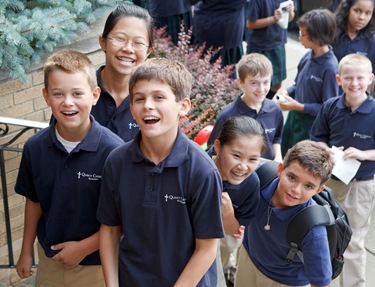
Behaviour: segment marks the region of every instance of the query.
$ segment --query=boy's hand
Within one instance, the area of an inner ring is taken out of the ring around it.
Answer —
[[[361,150],[357,149],[353,147],[350,147],[344,151],[344,159],[356,159],[362,161],[367,160],[368,158],[367,153]]]
[[[52,251],[53,250],[61,250],[60,252],[51,258],[52,259],[61,263],[67,267],[69,268],[73,268],[77,266],[85,257],[85,253],[84,255],[81,248],[80,247],[80,243],[76,241],[70,241],[51,246]]]
[[[32,265],[32,256],[28,256],[24,255],[21,253],[16,265],[16,269],[17,273],[21,279],[27,278],[31,276],[32,275],[34,271],[31,269]]]
[[[241,225],[236,233],[235,233],[231,236],[237,239],[242,239],[242,238],[244,234],[245,226],[243,226]]]

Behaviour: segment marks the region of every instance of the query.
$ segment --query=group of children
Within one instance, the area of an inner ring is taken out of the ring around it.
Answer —
[[[260,53],[249,53],[238,62],[238,81],[244,92],[218,116],[209,141],[211,147],[207,152],[186,137],[179,127],[179,118],[187,114],[190,108],[191,75],[183,65],[177,61],[157,58],[146,60],[153,47],[151,18],[145,9],[129,4],[122,4],[110,14],[99,40],[106,57],[106,64],[96,72],[90,60],[79,52],[62,50],[49,57],[45,64],[43,96],[53,115],[50,126],[30,138],[25,144],[15,190],[26,198],[24,235],[17,271],[21,279],[32,275],[32,249],[37,236],[39,261],[35,286],[220,286],[222,269],[217,267],[219,239],[225,245],[225,235],[236,238],[241,242],[235,286],[329,286],[332,275],[326,230],[321,226],[314,227],[302,243],[305,260],[303,264],[297,257],[287,267],[284,262],[289,246],[284,237],[286,225],[294,214],[306,206],[316,204],[311,197],[322,190],[327,182],[346,211],[353,230],[353,238],[347,250],[341,286],[364,286],[365,256],[363,241],[368,230],[375,195],[375,130],[371,125],[375,112],[375,102],[367,93],[373,79],[371,60],[360,54],[345,55],[338,65],[330,45],[334,38],[335,24],[333,14],[325,10],[314,10],[303,15],[298,21],[301,42],[309,51],[301,61],[295,85],[281,94],[287,99],[279,105],[266,97],[272,85],[272,61]],[[313,115],[313,120],[297,120],[311,127],[311,140],[299,139],[282,153],[283,116],[281,109]],[[343,150],[346,157],[361,160],[360,169],[348,186],[330,176],[334,165],[330,148],[334,145]],[[260,193],[259,179],[255,172],[262,158],[279,161],[278,178]],[[338,97],[335,81],[340,85],[344,93]],[[360,5],[371,0],[343,1]]]

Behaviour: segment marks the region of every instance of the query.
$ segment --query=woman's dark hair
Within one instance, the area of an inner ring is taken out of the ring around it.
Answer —
[[[235,116],[225,121],[222,127],[219,135],[217,139],[220,141],[220,145],[223,146],[230,143],[232,141],[241,136],[259,136],[262,140],[262,153],[266,149],[267,145],[265,137],[264,129],[259,123],[259,122],[252,118],[247,116]]]
[[[335,38],[335,42],[344,36],[345,36],[347,27],[349,12],[350,8],[358,2],[364,0],[343,0],[339,6],[338,7],[335,13],[336,15],[337,28]],[[373,10],[373,14],[369,23],[361,30],[363,34],[366,38],[370,38],[375,32],[375,25],[374,12]],[[375,8],[375,4],[373,0],[367,0],[373,2]]]
[[[153,33],[153,20],[147,10],[136,5],[128,3],[123,3],[115,8],[110,14],[106,20],[102,35],[103,38],[107,38],[108,34],[109,34],[120,19],[124,17],[135,17],[144,20],[148,32],[149,42],[148,46],[152,48],[154,44]]]
[[[320,46],[331,44],[332,45],[336,30],[336,21],[335,17],[333,13],[327,9],[315,9],[307,12],[298,19],[297,26],[306,28],[306,31],[310,40],[314,43]]]

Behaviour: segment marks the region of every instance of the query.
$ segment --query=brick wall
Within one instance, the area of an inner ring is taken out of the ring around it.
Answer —
[[[46,105],[41,92],[43,85],[43,72],[41,66],[28,74],[29,82],[25,83],[19,80],[3,80],[0,84],[0,116],[24,119],[37,121],[48,122],[51,114],[49,107]],[[19,255],[22,242],[24,214],[24,207],[25,199],[14,192],[15,181],[17,176],[21,153],[12,151],[4,151],[6,177],[7,185],[9,208],[11,223],[14,258],[16,264]],[[0,185],[0,265],[8,265],[9,263],[4,208],[3,191]],[[15,286],[19,280],[14,268],[0,268],[0,286]],[[92,61],[97,68],[104,63],[104,53],[96,47],[94,51],[86,53]],[[9,133],[3,137],[0,136],[0,144],[2,145],[14,137],[21,128],[14,126],[9,126]],[[21,148],[26,140],[35,132],[31,130],[25,133],[10,146]],[[4,129],[4,125],[0,124],[0,128]]]

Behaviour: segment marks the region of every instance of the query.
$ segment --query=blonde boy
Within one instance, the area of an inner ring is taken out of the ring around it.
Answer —
[[[91,108],[97,102],[100,92],[96,82],[95,69],[88,57],[76,51],[61,51],[50,56],[44,66],[44,82],[43,95],[54,116],[50,126],[31,137],[25,144],[16,184],[15,191],[26,197],[24,233],[21,252],[17,265],[17,273],[22,278],[27,278],[34,272],[31,268],[33,244],[37,235],[39,260],[35,282],[36,286],[67,286],[71,287],[92,286],[104,286],[104,280],[100,262],[98,237],[100,224],[96,217],[96,211],[99,197],[102,169],[105,159],[112,150],[124,143],[119,137],[100,125],[90,116]]]
[[[359,54],[349,54],[340,60],[338,74],[336,78],[338,83],[342,88],[344,92],[342,96],[331,99],[324,103],[313,125],[310,138],[321,143],[325,146],[330,148],[335,145],[344,151],[344,159],[354,159],[359,160],[361,164],[352,181],[347,185],[333,176],[327,184],[333,189],[336,198],[347,214],[353,233],[349,245],[344,254],[345,260],[343,271],[340,276],[340,286],[365,286],[366,254],[364,242],[370,226],[370,219],[374,206],[375,182],[374,178],[375,170],[375,117],[375,100],[366,93],[374,78],[371,62],[367,57]]]

